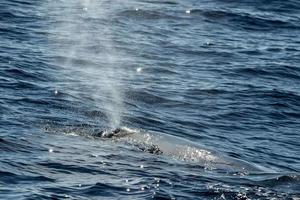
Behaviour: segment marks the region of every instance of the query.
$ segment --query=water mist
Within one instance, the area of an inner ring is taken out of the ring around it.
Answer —
[[[116,128],[120,126],[123,109],[123,98],[121,87],[121,78],[122,72],[120,55],[113,46],[113,42],[112,38],[113,32],[110,23],[110,15],[109,11],[111,7],[111,3],[107,1],[77,0],[73,1],[63,0],[58,1],[49,1],[51,15],[56,19],[52,20],[59,23],[53,25],[52,40],[58,43],[61,54],[66,58],[62,64],[65,69],[78,74],[80,78],[81,83],[91,88],[91,94],[97,107],[101,107],[104,111],[109,123],[109,128]],[[74,67],[74,61],[77,63]],[[82,63],[79,67],[77,64]]]

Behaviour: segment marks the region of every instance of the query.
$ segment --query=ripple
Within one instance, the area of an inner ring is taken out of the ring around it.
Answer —
[[[300,108],[299,27],[299,2],[294,0],[246,1],[213,0],[198,2],[194,0],[174,1],[166,0],[118,1],[67,1],[1,0],[0,5],[0,113],[0,198],[11,199],[211,199],[297,199],[299,195],[299,172],[300,168],[299,153]],[[103,132],[112,132],[108,124],[109,114],[116,104],[115,99],[106,97],[112,87],[119,87],[122,98],[121,127],[134,127],[135,136],[119,137],[110,134],[105,138],[101,137]],[[106,70],[112,70],[108,77]]]
[[[233,25],[238,25],[242,28],[252,30],[250,29],[257,30],[271,30],[275,28],[281,28],[296,29],[300,26],[299,25],[289,21],[285,21],[280,19],[269,18],[261,16],[257,16],[247,13],[237,12],[233,12],[229,10],[216,10],[196,9],[191,9],[193,10],[189,10],[190,15],[193,16],[200,16],[204,17],[209,20],[214,21],[218,20],[218,23],[229,23]]]
[[[120,17],[127,18],[135,20],[153,20],[170,19],[179,19],[179,17],[177,16],[172,15],[172,13],[168,13],[161,11],[153,10],[139,9],[136,9],[132,10],[127,10],[123,11],[118,14]]]
[[[19,175],[9,172],[4,171],[0,171],[0,176],[1,174],[0,181],[1,182],[5,184],[16,184],[22,182],[54,182],[54,180],[50,178],[48,178],[44,176],[35,176]]]

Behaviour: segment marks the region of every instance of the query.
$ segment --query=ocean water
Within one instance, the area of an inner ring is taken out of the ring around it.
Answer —
[[[300,2],[296,0],[254,0],[250,1],[216,0],[197,1],[193,0],[118,0],[114,1],[100,0],[51,0],[45,1],[23,0],[0,0],[0,199],[215,199],[287,199],[300,200]]]

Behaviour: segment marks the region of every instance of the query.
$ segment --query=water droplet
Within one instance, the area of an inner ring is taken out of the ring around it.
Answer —
[[[55,90],[54,93],[56,96],[58,94],[58,90]]]
[[[143,187],[141,187],[141,191],[144,191],[146,189]]]
[[[139,67],[135,70],[139,73],[143,70],[141,69],[143,68]]]
[[[127,188],[126,191],[129,192],[130,192],[130,188]]]
[[[127,184],[129,180],[127,179],[125,181]]]

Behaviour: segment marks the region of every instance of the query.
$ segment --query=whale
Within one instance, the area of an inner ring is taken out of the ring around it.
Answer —
[[[152,154],[155,156],[160,156],[201,167],[207,170],[214,170],[224,172],[227,174],[244,175],[251,173],[273,173],[273,170],[254,163],[251,163],[241,159],[233,157],[223,153],[186,139],[168,134],[157,132],[126,127],[122,127],[105,129],[95,129],[91,127],[83,127],[63,128],[47,126],[43,129],[49,133],[61,133],[70,135],[86,137],[91,139],[107,141],[124,144],[133,147],[138,150],[147,153]]]
[[[103,140],[111,140],[115,142],[121,142],[126,144],[131,145],[142,151],[156,155],[161,156],[166,156],[176,160],[192,163],[202,166],[206,169],[213,170],[224,170],[228,173],[246,174],[250,173],[266,171],[264,167],[236,158],[234,158],[211,149],[205,148],[200,145],[184,139],[169,135],[159,133],[128,128],[129,127],[121,127],[113,129],[109,130],[103,130],[96,132],[91,135],[94,138],[99,138]]]

